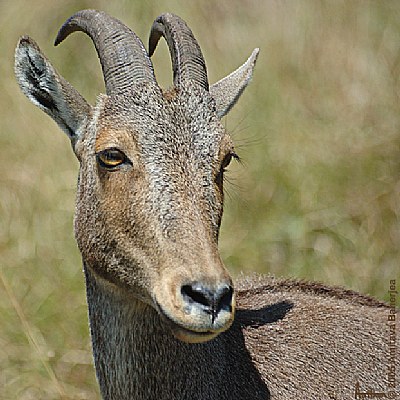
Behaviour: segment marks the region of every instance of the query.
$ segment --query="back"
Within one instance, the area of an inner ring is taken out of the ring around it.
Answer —
[[[330,288],[318,284],[258,277],[239,281],[238,307],[236,323],[241,328],[244,342],[250,357],[268,390],[271,399],[341,399],[362,398],[364,393],[370,390],[372,395],[389,392],[388,367],[395,359],[390,357],[389,340],[390,340],[389,307],[383,303],[351,291],[338,288]],[[400,366],[396,358],[396,370]]]

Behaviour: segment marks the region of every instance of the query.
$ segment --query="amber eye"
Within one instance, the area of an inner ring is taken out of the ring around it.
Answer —
[[[228,153],[225,157],[222,162],[221,167],[222,172],[225,172],[225,170],[229,165],[232,159],[232,153]]]
[[[119,150],[114,148],[109,148],[111,149],[106,149],[96,154],[97,160],[100,166],[107,169],[113,169],[129,161],[126,156],[123,152]]]
[[[233,152],[229,152],[231,153],[226,154],[221,164],[220,170],[216,178],[216,181],[218,185],[222,185],[222,184],[224,177],[224,173],[229,165],[232,159],[233,158],[237,160],[240,160],[239,156],[235,153]]]
[[[224,157],[224,158],[221,165],[221,171],[224,172],[229,165],[233,157],[236,160],[240,160],[239,156],[234,152],[233,151],[229,153]]]

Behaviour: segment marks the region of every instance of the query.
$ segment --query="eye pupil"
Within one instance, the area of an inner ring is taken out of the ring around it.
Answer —
[[[127,159],[124,153],[117,149],[107,149],[97,153],[97,158],[98,162],[102,167],[110,169],[118,166],[124,163]]]
[[[122,159],[123,161],[123,157],[122,155],[119,151],[113,150],[108,151],[104,152],[103,157],[104,161],[105,161],[108,163],[113,164],[121,162]]]

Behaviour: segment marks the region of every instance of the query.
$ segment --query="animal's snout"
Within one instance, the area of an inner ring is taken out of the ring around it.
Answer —
[[[235,293],[232,280],[217,254],[212,253],[213,257],[204,257],[204,253],[195,257],[201,261],[197,263],[190,262],[178,265],[174,261],[169,268],[164,269],[153,290],[155,294],[153,298],[156,309],[171,329],[175,337],[185,342],[194,343],[204,342],[212,339],[229,328],[234,320],[235,310]]]
[[[221,284],[214,288],[200,282],[193,282],[190,284],[186,284],[181,287],[181,294],[186,308],[193,310],[194,307],[197,312],[211,315],[213,325],[222,310],[231,314],[233,305],[233,286],[226,284]]]

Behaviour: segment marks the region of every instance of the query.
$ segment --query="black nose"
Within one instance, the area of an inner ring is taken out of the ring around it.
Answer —
[[[182,286],[181,291],[182,296],[185,302],[200,309],[207,314],[211,314],[213,324],[221,310],[229,312],[232,312],[232,308],[233,288],[229,285],[225,284],[219,285],[216,289],[212,289],[198,282],[194,282],[190,284]]]

